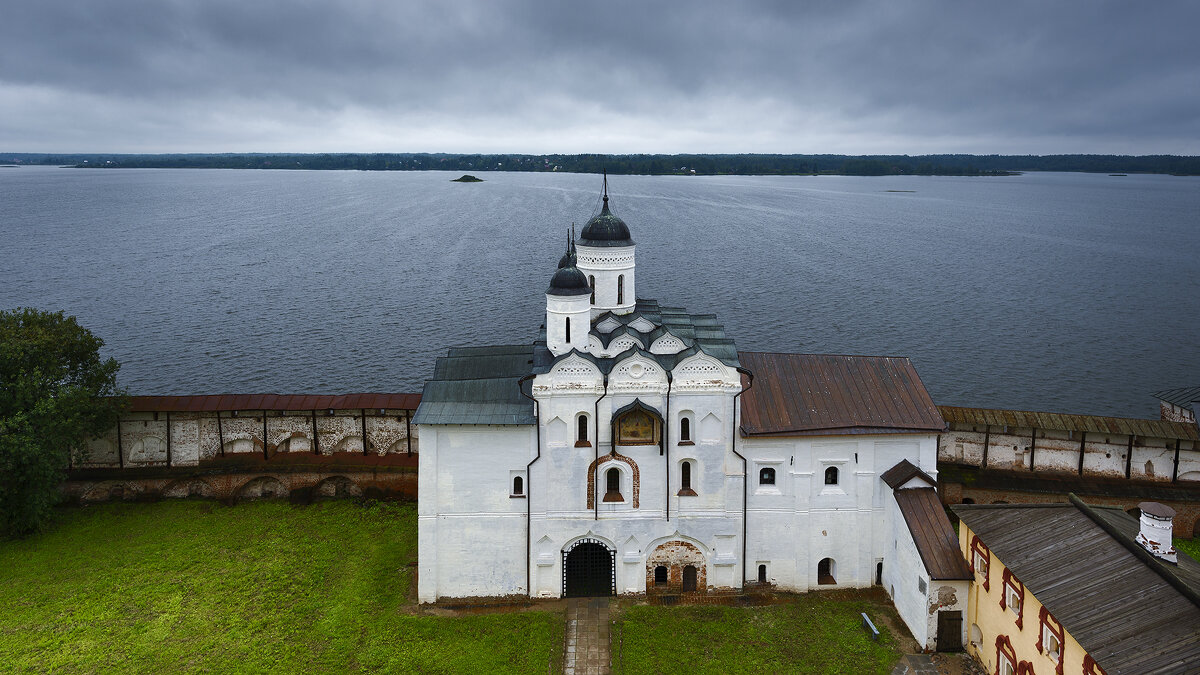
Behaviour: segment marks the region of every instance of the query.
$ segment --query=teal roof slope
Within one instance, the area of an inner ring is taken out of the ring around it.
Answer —
[[[641,341],[645,348],[638,351],[670,371],[682,360],[698,352],[702,352],[733,368],[740,365],[738,353],[733,340],[725,336],[724,328],[713,314],[688,314],[684,308],[660,306],[656,300],[637,298],[633,312],[626,314],[602,313],[593,320],[590,334],[606,347],[620,335],[629,335]],[[668,333],[680,339],[687,348],[675,354],[653,354],[648,351],[655,340]],[[555,357],[545,349],[544,327],[537,345],[534,372],[547,373],[554,363],[567,355]],[[606,373],[625,355],[621,353],[612,357],[594,357],[585,354]],[[607,333],[598,331],[595,326],[610,320],[620,325]],[[639,319],[643,319],[654,326],[644,333],[631,326]]]
[[[425,383],[420,404],[412,420],[414,424],[531,425],[536,423],[532,402],[521,393],[518,380],[531,373],[534,345],[451,348],[435,365],[434,377]]]

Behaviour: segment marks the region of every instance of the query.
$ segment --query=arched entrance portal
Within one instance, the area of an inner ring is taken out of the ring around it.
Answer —
[[[615,595],[615,552],[598,540],[585,538],[576,542],[568,549],[563,551],[563,597],[609,596]]]

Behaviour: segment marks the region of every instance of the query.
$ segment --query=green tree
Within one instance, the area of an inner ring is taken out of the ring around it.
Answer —
[[[78,324],[75,318],[25,307],[10,311],[0,311],[0,531],[8,537],[22,536],[40,529],[59,497],[58,487],[66,475],[72,451],[82,457],[87,441],[112,428],[125,401],[115,382],[119,365],[113,358],[101,359],[99,351],[103,341]]]

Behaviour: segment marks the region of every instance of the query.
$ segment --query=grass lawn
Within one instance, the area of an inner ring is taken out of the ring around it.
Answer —
[[[1186,539],[1175,538],[1173,543],[1178,551],[1185,553],[1194,559],[1200,562],[1200,538]]]
[[[548,663],[559,664],[563,632],[562,614],[534,611],[455,617],[428,616],[417,613],[408,594],[416,552],[416,518],[414,505],[331,502],[302,507],[279,503],[258,503],[227,507],[212,502],[166,501],[154,504],[116,504],[62,510],[49,532],[21,541],[0,542],[0,663],[5,671],[106,672],[339,672],[359,669],[392,672],[546,672]]]
[[[627,607],[617,619],[612,641],[615,673],[798,673],[863,675],[888,674],[901,655],[895,640],[880,619],[885,612],[895,625],[902,625],[894,610],[864,593],[819,593],[796,596],[791,602],[763,607],[663,607],[642,605]],[[882,633],[879,642],[872,642],[862,630],[860,612],[866,612]]]

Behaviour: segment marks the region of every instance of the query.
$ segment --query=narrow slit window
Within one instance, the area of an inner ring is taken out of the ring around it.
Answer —
[[[619,305],[624,304],[624,276],[619,274],[617,281],[617,304]]]
[[[576,446],[578,447],[589,446],[589,417],[585,414],[580,414],[577,418],[577,433]]]
[[[596,305],[595,290],[595,279],[594,275],[589,275],[588,280],[591,291],[590,302],[592,305]]]
[[[681,487],[684,489],[691,489],[691,463],[686,461],[681,464]]]
[[[565,317],[565,340],[567,343],[571,343],[571,328],[570,317]]]
[[[692,442],[691,433],[691,426],[690,419],[686,417],[680,418],[680,442]]]
[[[512,494],[515,496],[524,494],[523,489],[523,478],[520,476],[515,476],[513,480]]]

